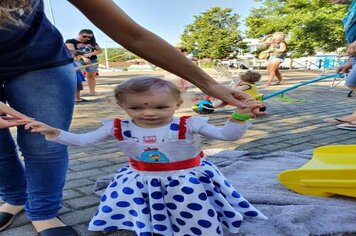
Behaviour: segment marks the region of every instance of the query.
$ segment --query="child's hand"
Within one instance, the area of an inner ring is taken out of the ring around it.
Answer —
[[[245,103],[247,107],[245,108],[241,108],[237,109],[237,112],[245,114],[251,115],[254,117],[258,116],[265,115],[268,113],[259,111],[259,108],[263,107],[265,105],[262,103],[257,101],[253,98],[249,98],[245,100],[244,99],[244,104]]]
[[[30,128],[31,132],[40,133],[44,135],[45,135],[46,139],[53,139],[59,136],[60,132],[60,130],[56,128],[54,128],[41,122],[37,121],[30,121],[32,122],[28,122],[25,126],[25,129],[29,130]]]

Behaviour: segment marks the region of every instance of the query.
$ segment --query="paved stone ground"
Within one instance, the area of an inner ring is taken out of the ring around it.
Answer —
[[[203,139],[203,148],[213,148],[234,149],[261,152],[272,152],[280,150],[297,151],[312,149],[323,145],[336,144],[348,144],[355,143],[356,132],[341,130],[323,122],[323,118],[336,117],[355,111],[356,97],[347,98],[348,89],[341,84],[330,91],[331,79],[313,84],[305,86],[289,92],[285,95],[300,101],[298,102],[286,102],[270,99],[266,101],[269,115],[251,121],[254,125],[241,140],[233,142],[227,142]],[[113,140],[98,145],[82,148],[70,148],[70,165],[64,192],[63,207],[61,211],[61,217],[64,222],[75,227],[83,235],[102,235],[87,232],[84,228],[90,219],[98,203],[98,197],[92,193],[92,186],[98,178],[112,173],[127,160],[115,146]],[[112,94],[112,88],[119,82],[135,76],[149,75],[162,76],[165,71],[156,71],[152,72],[137,72],[103,73],[98,79],[98,90],[103,95],[96,97],[84,97],[92,102],[76,104],[75,112],[71,130],[75,132],[85,132],[101,126],[99,120],[104,117],[111,117],[122,116],[122,112],[110,103],[106,102],[105,97]],[[262,93],[267,94],[295,84],[315,78],[320,75],[320,71],[282,71],[286,78],[287,84],[283,86],[274,86],[260,89]],[[21,213],[8,231],[0,232],[0,236],[17,236],[34,235],[34,231],[25,213]],[[211,123],[221,126],[232,111],[232,107],[227,107],[209,115]],[[186,101],[177,114],[194,114],[190,109],[192,97],[199,91],[191,86],[186,96]],[[131,233],[122,231],[113,235],[134,235]],[[266,80],[266,71],[260,71],[264,75],[260,85]],[[222,79],[221,83],[227,84],[229,82]]]

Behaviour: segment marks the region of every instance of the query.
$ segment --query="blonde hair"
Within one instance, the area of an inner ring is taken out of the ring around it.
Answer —
[[[13,26],[12,25],[20,27],[25,27],[26,25],[20,20],[19,19],[18,15],[20,10],[29,11],[33,10],[32,9],[31,5],[31,0],[1,0],[0,3],[0,29],[5,29],[9,26]]]
[[[281,32],[277,32],[273,33],[272,39],[273,38],[275,40],[277,40],[283,42],[285,41],[285,33]]]
[[[122,102],[125,95],[126,94],[133,94],[164,89],[169,90],[172,94],[177,100],[177,101],[181,103],[183,101],[181,97],[181,93],[178,87],[174,84],[172,82],[155,77],[140,77],[136,78],[133,78],[121,83],[115,87],[114,92],[115,97],[118,104]]]
[[[240,75],[240,80],[248,83],[253,84],[257,82],[261,79],[261,74],[257,72],[252,71],[248,71]]]

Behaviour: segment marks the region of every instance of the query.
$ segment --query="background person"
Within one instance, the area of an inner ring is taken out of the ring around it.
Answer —
[[[349,9],[347,14],[343,20],[346,38],[346,40],[350,43],[345,52],[350,55],[350,58],[346,64],[338,68],[337,72],[349,73],[348,74],[345,80],[345,84],[354,91],[356,91],[356,1],[346,0],[331,0],[332,3],[341,4],[350,4]],[[337,127],[341,129],[351,130],[356,131],[356,111],[349,115],[337,118],[330,118],[323,120],[329,123],[338,125]]]
[[[99,45],[97,44],[92,30],[88,29],[82,29],[79,33],[78,37],[75,39],[70,39],[65,42],[67,47],[72,53],[72,55],[74,51],[80,59],[77,61],[82,65],[87,65],[94,64],[91,66],[87,67],[84,69],[86,73],[87,83],[89,91],[89,95],[93,96],[97,95],[95,90],[96,84],[96,75],[98,71],[98,64],[97,55],[102,53],[103,51]]]
[[[0,82],[3,93],[3,97],[10,106],[27,116],[64,130],[68,130],[72,117],[76,84],[76,76],[74,68],[71,64],[73,59],[63,42],[63,38],[57,29],[49,22],[44,13],[44,5],[43,0],[1,0],[0,8]],[[31,133],[19,126],[17,130],[17,143],[24,158],[25,167],[18,156],[16,146],[8,128],[0,129],[0,195],[5,203],[0,206],[0,230],[3,230],[11,224],[17,213],[24,208],[39,236],[52,236],[59,235],[74,236],[78,234],[70,227],[63,224],[57,216],[61,207],[62,193],[68,166],[68,153],[66,147],[46,140],[41,136]],[[115,41],[146,60],[193,83],[206,93],[238,107],[246,107],[243,101],[249,97],[244,93],[226,88],[213,79],[165,41],[136,23],[130,18],[111,0],[71,0],[70,2],[83,12],[86,16]],[[259,114],[258,109],[254,109],[254,113]]]
[[[286,55],[287,47],[285,40],[285,34],[282,32],[276,32],[274,33],[273,33],[271,38],[269,42],[270,45],[267,51],[269,55],[267,63],[268,63],[267,67],[268,71],[268,79],[266,83],[265,82],[265,86],[278,85],[283,85],[285,82],[281,73],[279,69],[280,64],[283,63]],[[278,82],[272,84],[272,82],[275,77],[277,78]]]

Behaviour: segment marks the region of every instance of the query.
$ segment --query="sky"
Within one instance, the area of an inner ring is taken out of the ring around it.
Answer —
[[[183,31],[185,26],[194,22],[194,15],[199,15],[215,6],[232,8],[234,13],[238,13],[241,17],[240,21],[241,25],[240,30],[244,31],[243,19],[248,16],[251,8],[260,6],[253,0],[114,0],[131,18],[144,27],[158,35],[173,45],[177,45],[180,41],[179,38]],[[46,12],[49,19],[52,19],[48,6],[50,1],[53,14],[54,23],[62,34],[65,40],[71,38],[76,38],[80,30],[87,28],[92,29],[99,45],[103,47],[105,43],[109,48],[115,45],[112,40],[91,23],[84,15],[67,1],[49,0],[44,0],[46,7]]]

